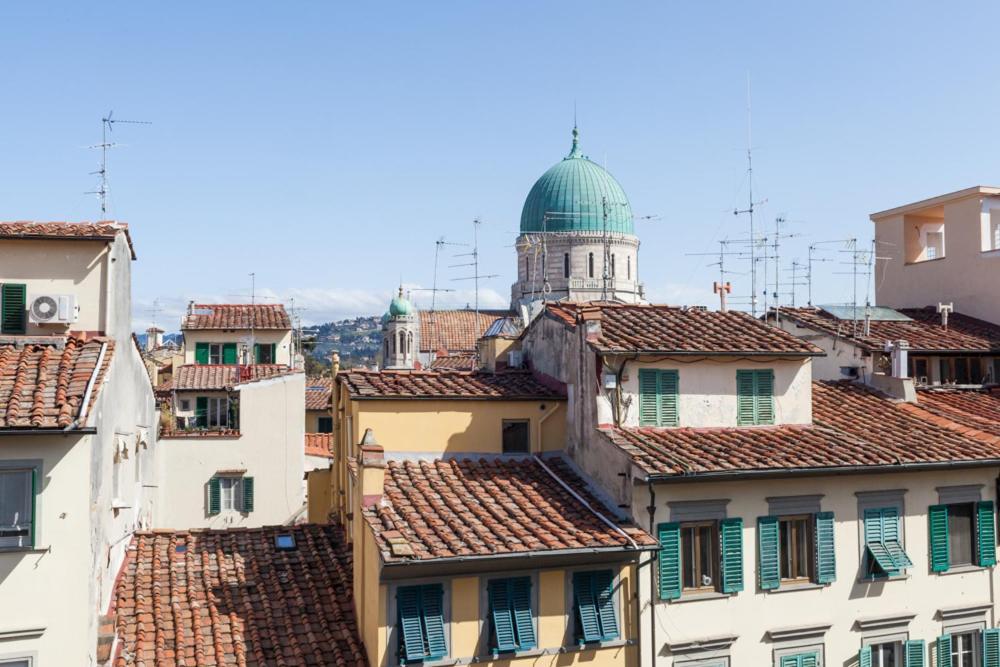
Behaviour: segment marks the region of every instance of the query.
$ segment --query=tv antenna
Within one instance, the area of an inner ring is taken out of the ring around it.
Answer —
[[[477,327],[479,320],[479,281],[482,279],[487,279],[499,277],[499,274],[480,275],[479,271],[478,230],[483,223],[478,217],[473,220],[474,236],[473,250],[469,253],[462,253],[454,257],[472,257],[472,261],[467,263],[461,264],[451,265],[451,268],[466,267],[473,267],[473,275],[465,277],[453,278],[454,281],[470,280],[474,280],[475,306],[476,319]]]
[[[114,142],[109,141],[109,135],[113,133],[113,128],[115,123],[150,125],[150,121],[118,119],[113,118],[113,110],[108,112],[107,116],[102,118],[102,138],[100,144],[90,146],[89,148],[101,150],[101,162],[99,170],[91,173],[91,175],[99,175],[100,181],[97,191],[90,191],[84,194],[98,194],[100,202],[102,219],[106,219],[107,209],[107,202],[109,191],[107,150],[121,145]]]
[[[755,230],[754,215],[756,208],[765,204],[767,200],[754,201],[753,194],[752,138],[752,122],[751,89],[750,76],[748,72],[747,79],[747,164],[748,186],[748,205],[746,209],[734,209],[733,214],[737,216],[743,214],[747,214],[749,218],[749,247],[751,294],[750,301],[751,313],[755,318],[757,314],[757,303],[756,280],[757,271],[756,262],[756,246],[758,241]]]
[[[765,243],[769,240],[765,238],[764,269],[765,276],[764,297],[764,312],[766,317],[768,310],[767,262],[768,258],[767,247],[772,251],[769,259],[773,259],[774,267],[774,288],[773,295],[776,317],[780,322],[780,296],[781,292],[780,273],[780,246],[782,240],[801,236],[797,233],[782,233],[782,227],[789,222],[784,216],[779,215],[775,219],[774,235],[770,244]]]
[[[432,296],[431,313],[436,309],[436,294],[439,292],[453,292],[453,289],[438,289],[437,282],[439,259],[439,255],[443,247],[448,246],[459,246],[466,247],[469,245],[464,243],[448,242],[443,235],[435,243],[435,249],[434,270],[432,288],[430,289]],[[424,288],[417,291],[426,291]]]
[[[807,306],[813,306],[812,292],[813,280],[813,266],[814,262],[829,262],[834,260],[827,258],[816,258],[815,253],[822,249],[817,246],[832,244],[843,244],[847,247],[851,247],[856,241],[856,239],[840,239],[836,240],[830,240],[814,242],[808,248],[808,264],[807,273],[808,295]]]

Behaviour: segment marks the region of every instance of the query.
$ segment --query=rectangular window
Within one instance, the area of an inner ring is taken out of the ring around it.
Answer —
[[[219,343],[209,343],[209,364],[223,364],[223,344]]]
[[[4,283],[0,288],[0,333],[9,334],[24,334],[26,330],[27,319],[26,304],[26,284]]]
[[[317,427],[319,433],[333,433],[333,417],[318,417],[318,422]]]
[[[912,566],[912,562],[906,554],[902,547],[899,517],[899,510],[894,506],[874,509],[868,509],[864,511],[865,564],[867,576],[874,578],[880,578],[899,575],[902,570]]]
[[[682,587],[684,591],[697,592],[715,590],[718,579],[717,564],[719,560],[717,526],[715,521],[681,524]]]
[[[255,363],[262,364],[272,364],[276,363],[276,344],[264,344],[258,343],[254,345],[255,351]]]
[[[737,370],[737,422],[739,426],[773,424],[775,419],[774,412],[774,399],[773,395],[774,377],[773,369],[757,369],[753,370]]]
[[[220,475],[211,478],[208,487],[209,496],[208,505],[209,509],[208,515],[216,515],[223,511],[232,511],[246,513],[252,512],[254,508],[254,477],[231,475]]]
[[[639,369],[639,422],[641,426],[655,426],[660,427],[675,426],[679,425],[679,372],[674,370]]]
[[[869,663],[871,667],[904,667],[902,661],[902,643],[898,641],[873,644],[869,646],[871,659]]]
[[[195,364],[209,364],[209,344],[205,342],[199,342],[195,344]]]
[[[180,399],[179,404],[180,402],[180,410],[185,412],[190,411],[190,399]]]
[[[982,642],[980,631],[972,631],[950,635],[950,667],[980,667]]]
[[[487,585],[489,606],[490,644],[493,653],[504,653],[535,648],[536,642],[533,615],[531,604],[531,577],[517,577],[513,578],[490,580]]]
[[[198,397],[196,400],[199,426],[206,428],[223,428],[229,426],[229,400],[225,397]]]
[[[918,384],[930,384],[930,379],[929,371],[930,365],[930,360],[925,357],[919,357],[909,356],[909,374]]]
[[[34,468],[12,468],[8,469],[0,469],[0,548],[29,548],[34,546],[34,520],[36,473]]]
[[[792,655],[786,655],[780,658],[779,667],[818,667],[819,663],[819,654],[815,652],[810,652],[806,653],[800,653]]]
[[[400,587],[396,592],[397,610],[397,624],[400,638],[399,655],[400,660],[409,663],[440,659],[447,655],[447,647],[445,635],[443,615],[443,586],[439,583]]]
[[[811,525],[811,517],[803,515],[779,518],[780,538],[780,575],[782,582],[793,583],[809,582],[811,575],[811,569],[810,565],[813,559],[813,543]]]
[[[932,506],[928,508],[930,558],[932,572],[947,572],[952,566],[973,565],[987,567],[996,564],[994,505],[992,501],[979,501]]]
[[[527,420],[502,420],[502,450],[504,454],[513,453],[530,453],[530,439],[529,428],[530,422]]]
[[[570,278],[570,257],[569,253],[564,253],[563,260],[563,272],[564,278]]]
[[[221,505],[222,511],[240,511],[242,508],[242,478],[234,477],[220,477]]]
[[[991,220],[991,246],[993,250],[1000,249],[1000,220]]]
[[[597,571],[574,572],[573,577],[575,628],[575,636],[578,642],[585,643],[614,640],[619,638],[617,615],[615,608],[613,590],[614,577],[611,570],[601,570]]]
[[[944,257],[944,231],[927,231],[926,238],[925,259],[931,260]]]
[[[32,658],[17,658],[13,659],[0,659],[0,667],[32,667],[33,663]]]
[[[811,581],[825,585],[836,580],[836,566],[834,540],[834,518],[832,512],[818,512],[813,514],[759,517],[758,522],[759,576],[761,590],[773,590],[787,584],[792,585]]]

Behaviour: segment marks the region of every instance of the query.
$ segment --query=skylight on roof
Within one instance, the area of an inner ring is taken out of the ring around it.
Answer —
[[[862,321],[866,319],[866,306],[856,306],[849,304],[832,304],[830,305],[820,305],[819,308],[836,319],[843,320],[857,320]],[[913,321],[911,318],[898,311],[887,307],[869,306],[867,316],[870,321]]]
[[[296,543],[294,535],[290,534],[279,534],[274,537],[275,548],[279,550],[294,550],[296,547]]]

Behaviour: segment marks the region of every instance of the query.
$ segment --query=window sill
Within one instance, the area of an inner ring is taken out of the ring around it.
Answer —
[[[859,577],[856,583],[863,584],[871,584],[901,581],[905,581],[911,578],[911,574],[901,574],[889,577],[873,577],[867,576]]]
[[[723,599],[733,597],[735,594],[724,593],[716,591],[702,592],[684,594],[683,591],[680,598],[665,601],[671,604],[678,604],[682,603],[712,600]]]
[[[956,575],[980,572],[986,572],[991,569],[988,567],[980,566],[972,564],[953,566],[946,571],[933,573],[940,576]]]
[[[909,261],[904,263],[904,266],[911,266],[941,261],[947,258],[946,256],[939,257],[914,261]]]
[[[425,667],[446,667],[454,665],[487,664],[493,664],[500,661],[506,661],[576,653],[588,651],[618,648],[635,645],[634,640],[627,640],[619,639],[607,641],[547,648],[539,648],[521,651],[457,658],[447,658],[431,661],[412,663],[401,663],[400,667],[409,667],[415,664]]]
[[[0,547],[0,555],[9,554],[17,555],[18,554],[40,554],[49,552],[51,547],[45,546],[47,547]]]
[[[800,583],[796,583],[778,586],[780,588],[763,591],[769,594],[776,594],[812,590],[817,590],[826,588],[830,585],[811,582],[804,582]]]

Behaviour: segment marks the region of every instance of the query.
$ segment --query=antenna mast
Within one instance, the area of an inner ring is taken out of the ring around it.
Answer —
[[[102,219],[106,219],[107,213],[107,200],[109,192],[107,152],[109,148],[113,148],[120,145],[109,141],[108,137],[112,132],[114,123],[139,124],[153,124],[148,121],[143,121],[119,119],[113,119],[113,110],[108,113],[106,117],[102,117],[102,138],[100,144],[90,146],[90,148],[101,150],[101,162],[99,170],[90,174],[100,176],[99,190],[86,192],[86,194],[98,194],[100,202]]]
[[[468,266],[473,266],[473,276],[455,278],[452,280],[474,280],[474,298],[476,318],[477,325],[479,320],[479,279],[494,278],[499,276],[499,274],[480,275],[479,270],[478,233],[479,227],[484,223],[478,218],[473,219],[474,233],[474,242],[472,252],[456,255],[456,257],[471,256],[473,261],[465,264],[451,265],[454,268]]]
[[[755,202],[753,198],[753,192],[752,139],[752,122],[751,89],[750,77],[748,72],[747,79],[747,162],[748,186],[749,192],[747,209],[734,209],[733,215],[748,214],[749,218],[750,234],[749,233],[751,295],[750,299],[751,313],[755,318],[757,314],[757,303],[756,280],[757,269],[756,264],[756,247],[758,240],[755,233],[754,213],[757,206],[764,204],[766,200]]]

